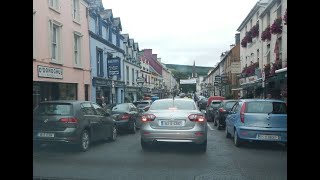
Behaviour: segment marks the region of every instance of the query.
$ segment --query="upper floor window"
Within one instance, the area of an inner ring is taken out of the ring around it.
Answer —
[[[57,11],[59,11],[59,0],[49,0],[49,7]]]
[[[95,32],[97,35],[101,35],[102,33],[102,29],[101,31],[102,27],[101,24],[100,19],[98,16],[95,21]]]
[[[126,84],[129,85],[129,75],[130,77],[129,72],[129,66],[126,66],[126,82],[127,80]]]
[[[80,5],[79,0],[73,0],[73,12],[72,10],[73,16],[73,20],[78,21],[76,22],[80,22]]]
[[[62,24],[53,20],[50,20],[50,52],[52,60],[52,62],[57,63],[62,63],[61,54],[61,30]]]
[[[82,35],[80,33],[76,32],[74,34],[74,65],[77,67],[81,67],[82,63],[81,52],[81,39]]]
[[[102,77],[104,76],[103,67],[103,50],[98,48],[97,49],[96,57],[97,59],[97,76]]]

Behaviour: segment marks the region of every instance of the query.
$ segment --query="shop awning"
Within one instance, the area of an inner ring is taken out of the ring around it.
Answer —
[[[284,68],[280,69],[279,69],[274,72],[277,74],[283,72],[287,72],[287,67]]]
[[[249,82],[241,84],[240,86],[243,88],[250,87],[251,86],[255,86],[259,84],[260,83],[261,85],[262,79],[263,78],[260,78],[254,81]]]
[[[242,88],[234,88],[236,89],[231,89],[231,91],[236,91],[244,89]]]

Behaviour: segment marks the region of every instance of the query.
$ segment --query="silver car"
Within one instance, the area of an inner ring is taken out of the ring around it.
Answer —
[[[143,115],[141,119],[143,123],[141,129],[141,145],[143,149],[148,149],[153,143],[158,142],[182,142],[195,143],[202,152],[205,152],[207,147],[207,121],[204,116],[204,114],[199,111],[195,103],[192,99],[183,99],[180,98],[176,99],[160,99],[155,101],[151,106],[147,112]]]

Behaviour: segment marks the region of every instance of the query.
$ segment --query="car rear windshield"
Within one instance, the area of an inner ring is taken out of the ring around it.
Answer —
[[[130,110],[129,109],[129,108],[128,104],[119,104],[115,106],[112,108],[112,111],[123,112]]]
[[[285,104],[286,103],[278,102],[263,102],[259,101],[261,102],[247,102],[246,105],[246,113],[264,113],[281,114],[287,114],[287,108]]]
[[[142,108],[147,106],[150,104],[147,102],[134,102],[136,103],[132,103],[138,108]]]
[[[71,104],[67,104],[51,103],[42,103],[44,104],[39,104],[39,105],[35,110],[35,114],[40,115],[71,115],[72,113],[72,106]]]
[[[221,102],[212,102],[211,105],[211,107],[219,107]]]
[[[167,100],[163,101],[156,101],[151,105],[150,110],[167,110],[171,109],[184,110],[195,110],[196,108],[196,107],[193,101],[175,100]]]
[[[226,109],[230,109],[235,105],[236,101],[232,102],[226,102],[225,107]]]

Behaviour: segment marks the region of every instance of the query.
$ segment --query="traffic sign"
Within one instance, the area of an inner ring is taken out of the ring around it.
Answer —
[[[262,80],[265,81],[265,73],[263,69],[262,71],[262,75],[261,73],[262,77]]]

